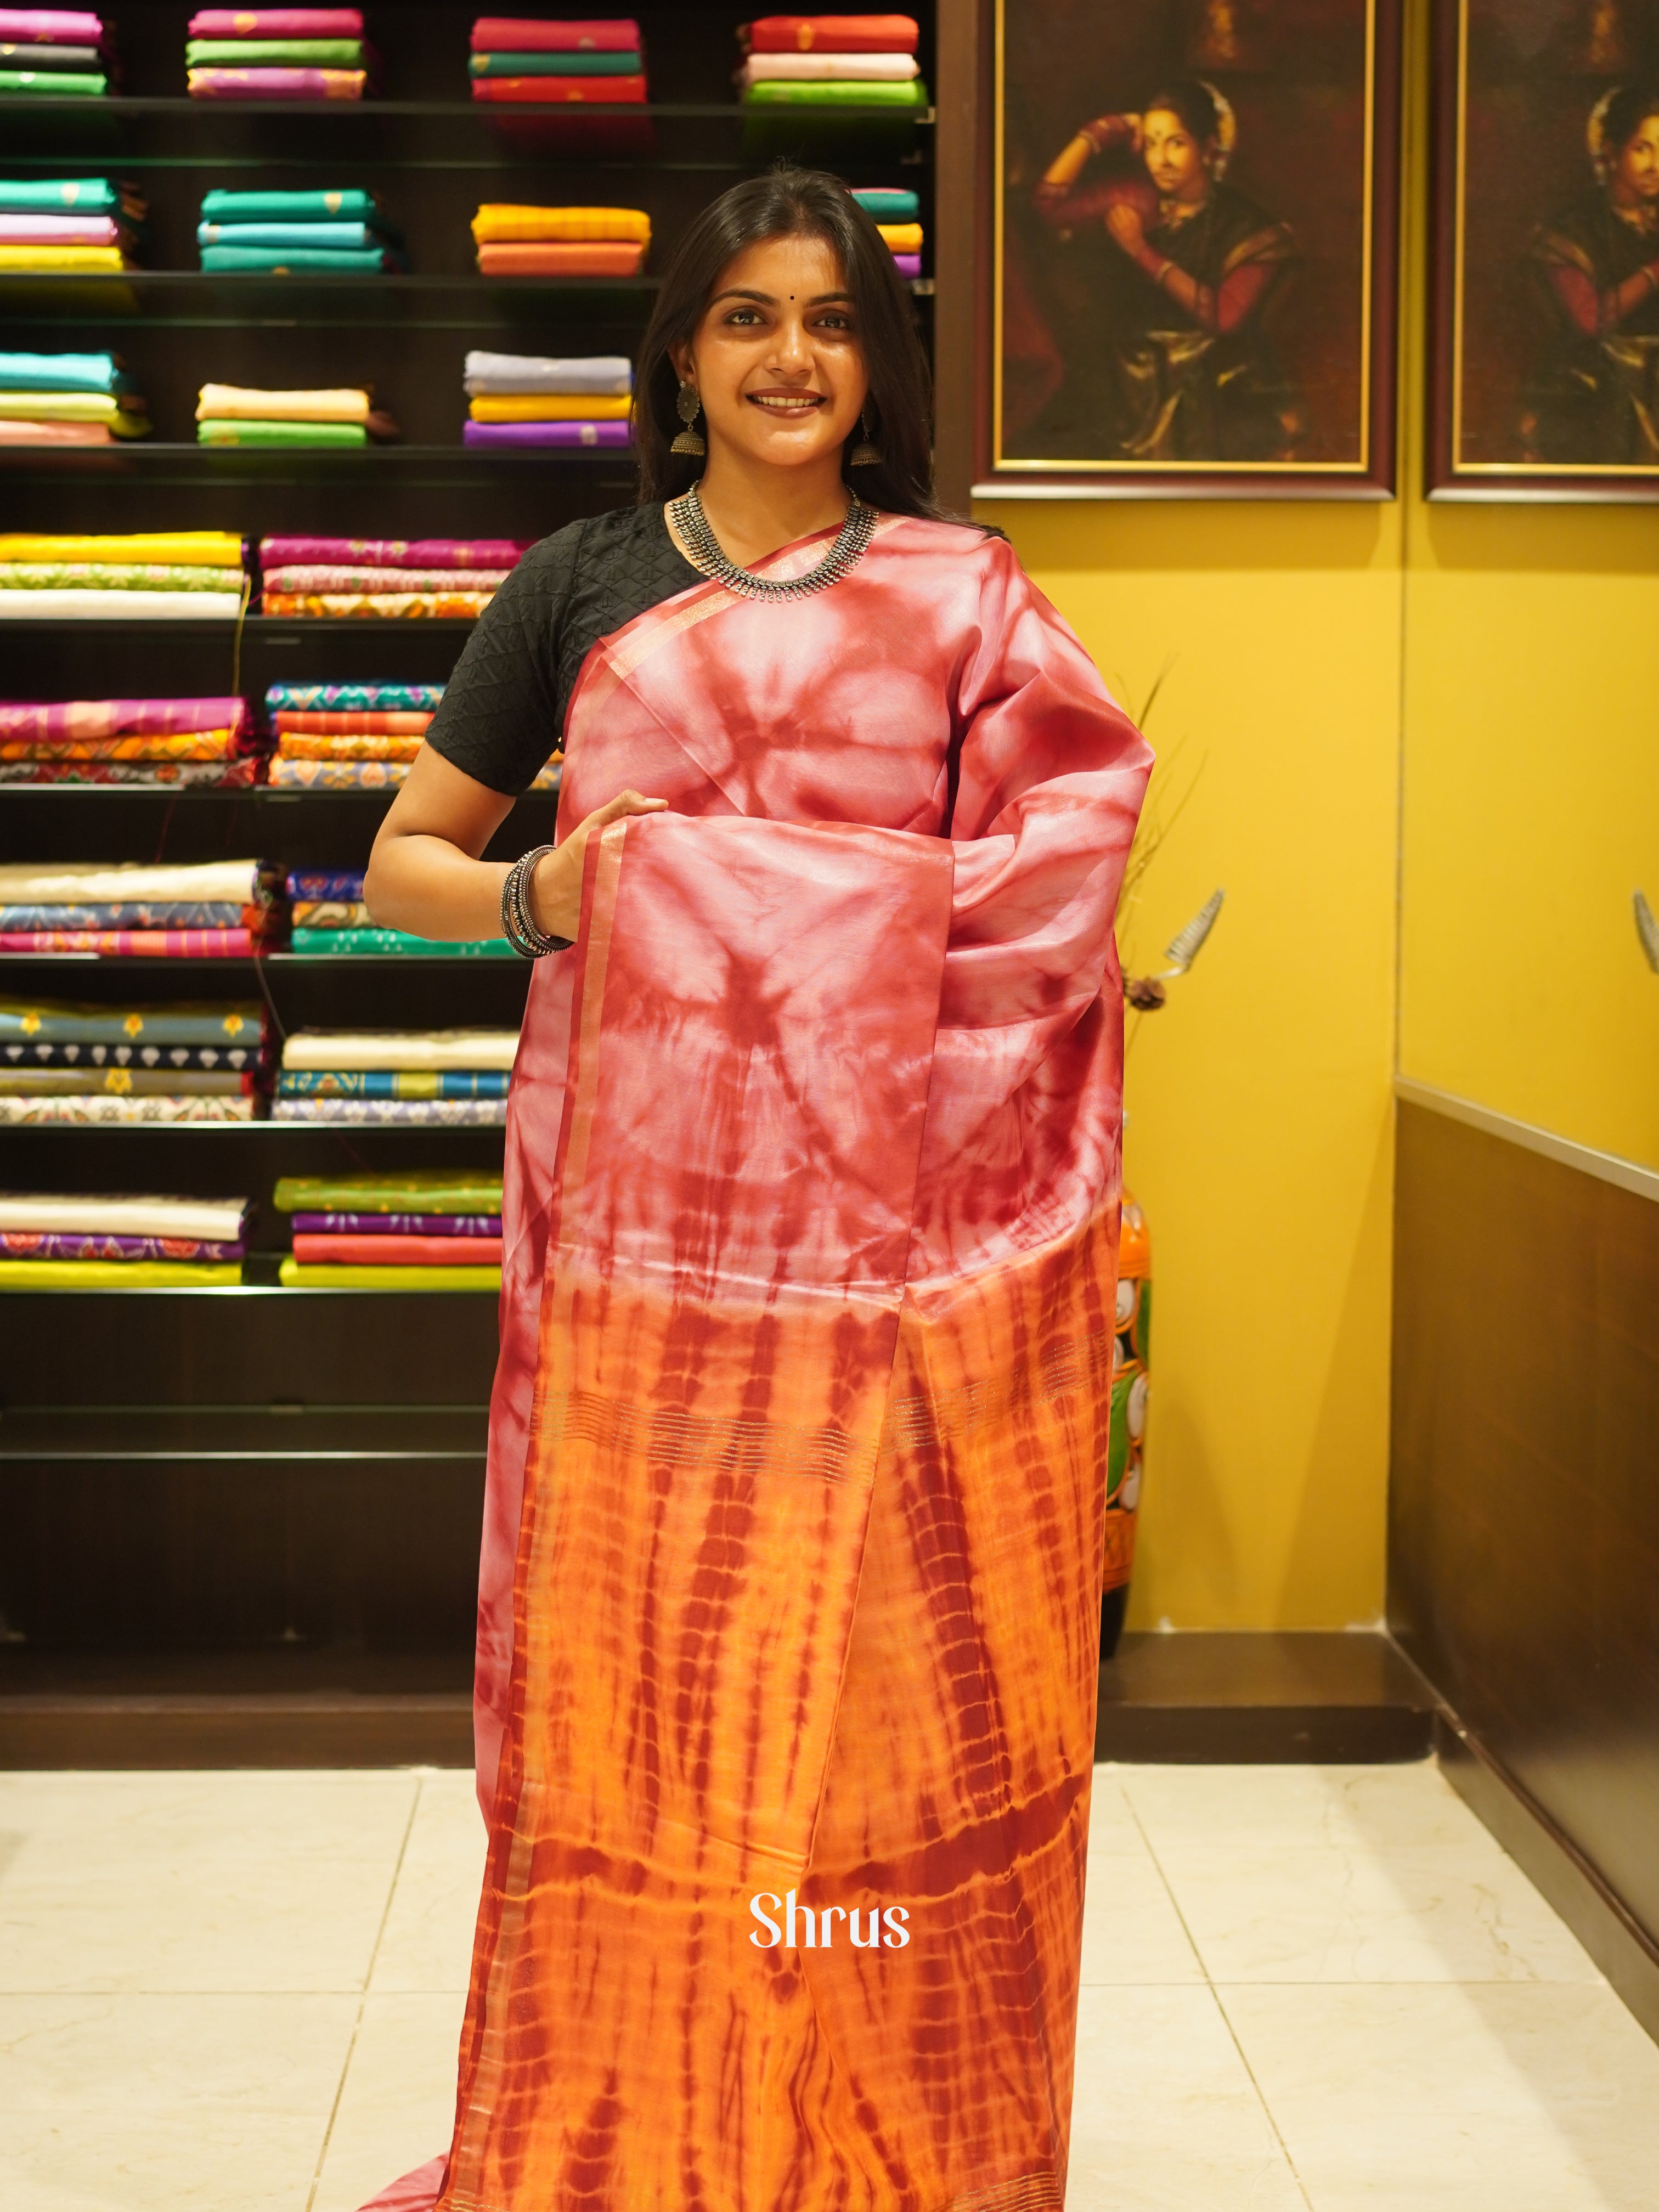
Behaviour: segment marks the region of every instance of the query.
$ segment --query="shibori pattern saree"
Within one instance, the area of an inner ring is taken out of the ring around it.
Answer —
[[[959,526],[886,517],[853,574],[817,595],[773,605],[694,586],[594,647],[568,712],[562,830],[628,785],[672,804],[588,841],[579,939],[536,968],[508,1109],[501,1358],[494,1400],[477,1650],[478,1781],[490,1828],[451,2151],[376,2203],[471,2212],[1036,2212],[1065,2195],[1094,1723],[1118,1212],[1121,1022],[1111,923],[1151,754],[1004,541]],[[827,549],[823,533],[762,564],[776,578],[805,572]]]

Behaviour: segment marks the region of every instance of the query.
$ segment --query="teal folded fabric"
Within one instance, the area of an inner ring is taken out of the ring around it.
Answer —
[[[749,85],[741,94],[744,106],[874,106],[897,109],[925,109],[931,102],[926,85],[921,79],[901,82],[849,80],[768,80]]]
[[[291,950],[295,953],[344,957],[392,954],[432,957],[482,957],[516,958],[520,957],[505,938],[476,941],[438,941],[387,928],[317,929],[297,926],[291,933]]]
[[[289,447],[362,447],[368,443],[367,429],[362,424],[216,418],[198,422],[198,442],[214,446]]]
[[[116,185],[107,179],[0,180],[0,213],[88,214],[118,215],[121,210],[121,198]]]
[[[204,270],[279,273],[380,273],[395,265],[395,257],[381,248],[351,249],[209,246],[201,249],[201,265]]]
[[[913,191],[895,188],[854,188],[852,195],[877,223],[896,224],[919,222],[921,216],[921,202],[918,195]]]
[[[295,223],[342,220],[368,222],[378,216],[378,203],[374,193],[359,189],[295,191],[237,191],[215,189],[204,195],[200,212],[204,222],[226,223],[264,222]],[[0,184],[0,197],[10,188]]]
[[[131,388],[131,380],[119,371],[111,354],[49,354],[0,352],[0,391],[70,392],[113,394]]]
[[[329,67],[356,69],[363,66],[364,41],[354,39],[234,40],[191,40],[186,44],[186,67]]]
[[[67,98],[101,96],[107,93],[107,80],[104,76],[71,72],[40,72],[0,69],[0,94],[8,94]]]
[[[342,222],[301,223],[262,222],[222,222],[204,221],[198,224],[197,236],[198,246],[269,246],[337,249],[374,247],[378,251],[390,241],[377,236],[369,225],[357,222]]]
[[[643,74],[643,59],[638,52],[559,52],[473,53],[469,58],[469,72],[474,78],[528,76],[631,76]]]

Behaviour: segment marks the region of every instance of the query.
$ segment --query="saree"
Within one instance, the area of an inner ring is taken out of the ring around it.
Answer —
[[[1005,541],[961,526],[886,516],[852,574],[816,596],[768,605],[700,583],[599,641],[568,708],[563,833],[624,785],[670,802],[588,840],[577,940],[534,969],[507,1112],[501,1353],[492,1404],[476,1689],[478,1788],[490,1831],[450,2153],[376,2202],[455,2212],[572,2212],[580,2204],[775,2212],[1058,2212],[1066,2181],[1095,1711],[1118,1212],[1121,1008],[1110,927],[1151,754]],[[825,532],[760,565],[781,579],[823,557]]]

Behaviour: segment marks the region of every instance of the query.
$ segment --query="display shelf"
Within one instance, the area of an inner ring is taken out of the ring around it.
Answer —
[[[474,1462],[482,1457],[487,1441],[488,1406],[397,1405],[315,1407],[264,1403],[252,1406],[26,1406],[0,1411],[0,1462],[111,1461],[138,1464],[157,1461],[229,1463],[299,1460]],[[283,1296],[337,1295],[296,1291]]]

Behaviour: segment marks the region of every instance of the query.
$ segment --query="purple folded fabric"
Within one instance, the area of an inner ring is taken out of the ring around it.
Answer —
[[[919,278],[921,273],[921,258],[920,253],[906,252],[896,252],[893,256],[896,267],[902,278],[909,279]]]
[[[570,421],[495,424],[480,423],[468,420],[463,427],[463,442],[466,447],[514,450],[540,449],[627,448],[631,445],[630,426],[626,421],[583,422]]]
[[[228,728],[240,730],[249,719],[248,703],[242,697],[222,697],[40,702],[0,702],[0,739],[30,741],[208,732]]]
[[[99,46],[104,38],[104,26],[96,14],[56,10],[21,10],[0,9],[0,42],[32,43],[58,43],[75,46]]]
[[[359,540],[314,536],[268,536],[259,541],[259,561],[264,570],[294,565],[373,566],[401,568],[511,568],[533,541],[488,540],[465,541],[440,539],[409,541]]]
[[[295,1234],[359,1234],[440,1236],[453,1237],[499,1237],[502,1231],[500,1216],[420,1215],[344,1212],[295,1213],[291,1221]]]
[[[187,30],[192,39],[224,40],[245,36],[262,40],[358,38],[363,33],[363,16],[356,9],[277,9],[253,10],[202,10],[191,17]]]
[[[194,1239],[81,1233],[0,1231],[0,1257],[49,1260],[149,1261],[163,1260],[216,1261],[240,1261],[246,1255],[243,1243]]]

